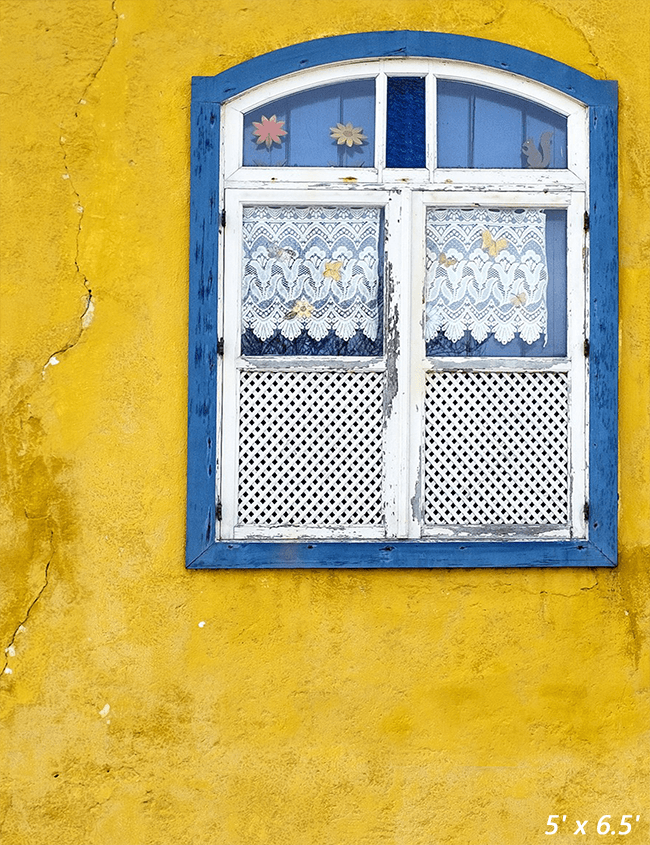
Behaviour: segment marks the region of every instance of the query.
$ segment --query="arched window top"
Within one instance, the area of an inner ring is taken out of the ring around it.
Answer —
[[[445,171],[474,171],[474,181],[481,182],[481,171],[501,170],[504,181],[525,181],[534,184],[587,182],[587,108],[575,85],[566,83],[566,67],[544,58],[561,83],[556,87],[516,71],[511,63],[500,61],[500,68],[460,58],[437,57],[434,48],[442,36],[430,35],[431,55],[357,57],[296,69],[295,48],[277,51],[267,65],[286,72],[270,77],[268,66],[262,74],[257,58],[212,78],[195,78],[195,95],[220,103],[224,142],[221,177],[243,179],[275,178],[268,171],[283,167],[286,181],[321,178],[325,169],[352,177],[367,183],[405,177],[421,182],[445,182]],[[535,71],[528,53],[508,47],[517,54],[522,70]],[[351,44],[346,36],[331,39],[333,51]],[[303,45],[307,54],[319,53],[320,41]]]
[[[566,95],[507,72],[465,63],[422,58],[383,59],[317,68],[284,76],[235,97],[226,105],[226,124],[233,135],[243,125],[241,159],[231,166],[294,167],[465,168],[564,169],[568,166],[567,146],[568,124],[571,133],[584,132],[584,106]]]

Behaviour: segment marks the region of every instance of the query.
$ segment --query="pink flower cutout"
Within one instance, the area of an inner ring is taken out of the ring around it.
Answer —
[[[252,122],[255,129],[253,133],[257,138],[257,144],[264,143],[270,151],[273,143],[281,144],[281,137],[288,134],[283,128],[285,121],[278,121],[275,114],[269,118],[265,116],[261,116],[261,122]]]

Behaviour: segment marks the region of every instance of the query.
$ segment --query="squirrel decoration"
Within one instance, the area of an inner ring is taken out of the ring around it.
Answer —
[[[551,140],[554,132],[546,131],[541,134],[540,141],[541,153],[535,144],[532,138],[528,138],[522,146],[522,153],[526,156],[528,167],[533,168],[542,169],[548,167],[551,157]]]

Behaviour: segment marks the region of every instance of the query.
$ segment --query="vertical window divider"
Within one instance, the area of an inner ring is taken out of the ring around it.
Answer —
[[[588,235],[583,229],[584,224],[585,194],[576,192],[571,195],[567,215],[567,279],[585,277],[585,284],[567,284],[567,352],[569,359],[569,385],[571,414],[569,436],[569,474],[571,510],[570,519],[574,536],[589,536],[584,507],[589,488],[588,469],[588,443],[585,435],[588,430],[588,386],[589,363],[585,353],[584,339],[589,337],[587,321],[588,283],[587,273]],[[582,252],[577,245],[583,244]]]
[[[430,71],[426,76],[426,86],[425,90],[426,102],[426,154],[427,168],[430,175],[430,179],[433,184],[435,177],[435,173],[437,166],[437,77]]]
[[[387,91],[387,76],[383,68],[382,62],[382,68],[375,78],[375,95],[376,99],[375,108],[375,166],[377,173],[378,183],[383,182],[383,175],[386,164],[386,134],[387,130],[386,115]]]
[[[474,146],[475,124],[475,105],[476,99],[473,93],[468,99],[468,166],[470,169],[474,168]]]
[[[410,330],[412,256],[408,247],[411,235],[411,191],[406,189],[391,193],[388,208],[387,270],[386,345],[386,391],[387,411],[385,435],[387,512],[386,516],[387,530],[394,536],[404,538],[409,536],[409,498],[406,494],[408,490],[410,471],[410,436],[408,414],[410,371],[411,366],[409,334]]]
[[[425,306],[426,262],[425,233],[426,229],[426,193],[420,189],[415,189],[410,192],[410,201],[412,209],[411,226],[412,283],[410,289],[411,310],[410,333],[410,405],[409,409],[410,427],[410,459],[408,499],[410,504],[409,525],[409,538],[419,539],[422,533],[424,502],[424,467],[425,387],[427,366],[424,333]]]

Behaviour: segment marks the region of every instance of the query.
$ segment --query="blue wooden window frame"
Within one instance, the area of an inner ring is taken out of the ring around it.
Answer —
[[[188,428],[186,567],[191,568],[458,568],[596,566],[616,566],[617,539],[617,359],[618,271],[617,217],[617,83],[592,78],[564,64],[532,52],[488,40],[441,33],[398,31],[343,35],[294,45],[250,60],[214,76],[193,78],[192,101]],[[220,110],[223,103],[250,88],[283,75],[335,62],[397,56],[424,57],[465,61],[518,74],[551,87],[584,103],[589,108],[590,192],[590,266],[589,499],[588,540],[510,541],[367,540],[349,541],[215,541],[217,373],[217,285],[220,228],[219,201]]]

